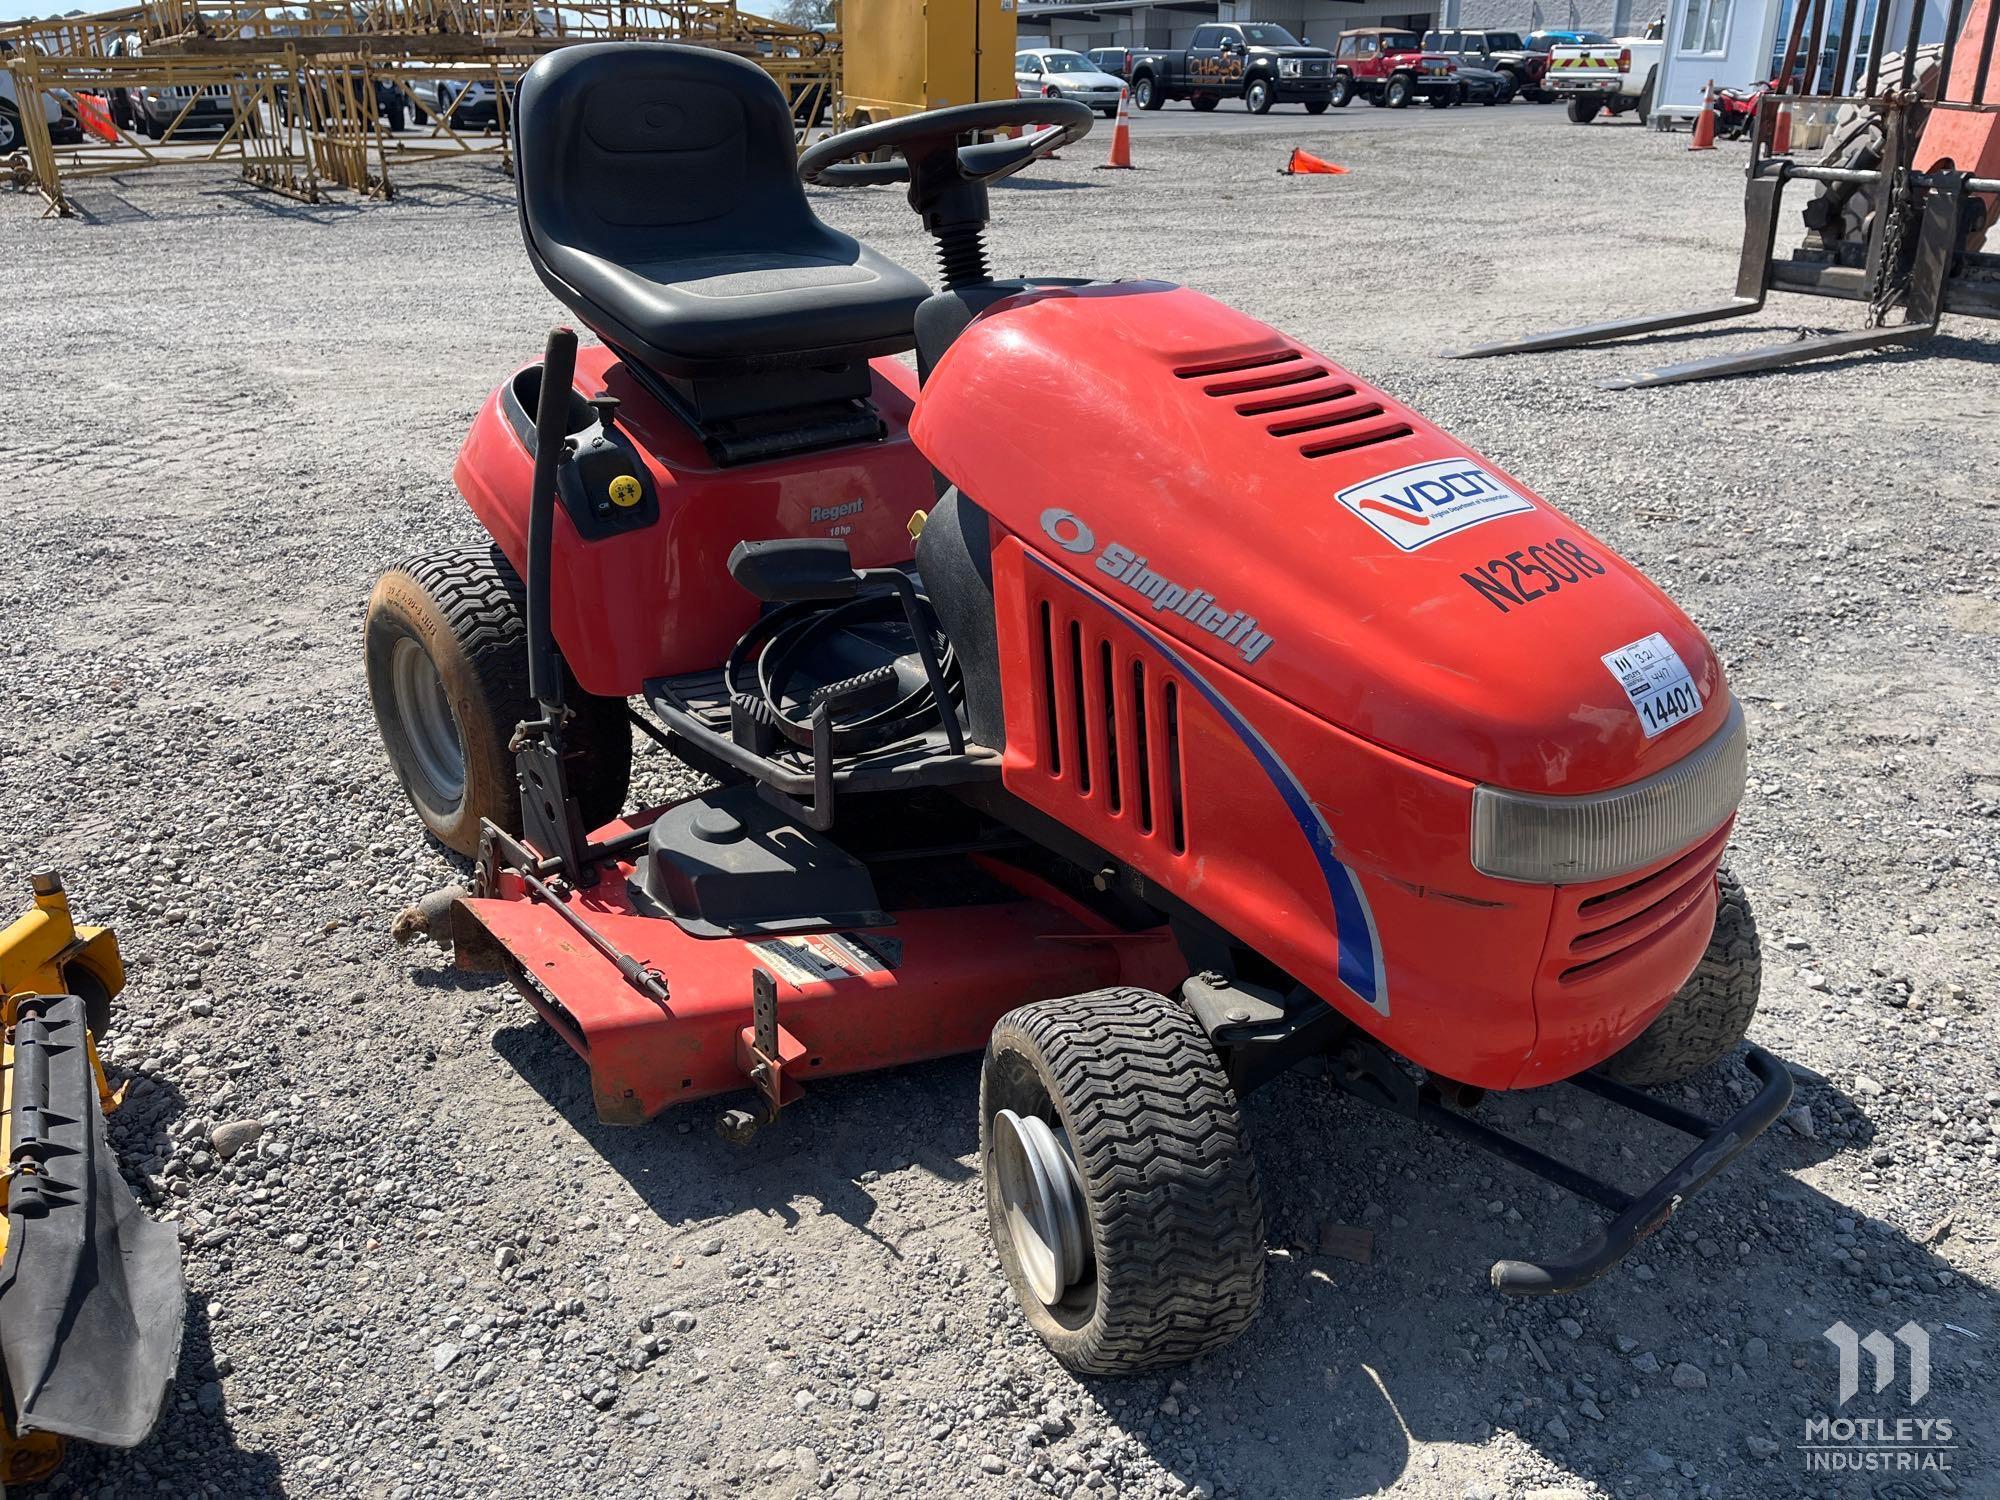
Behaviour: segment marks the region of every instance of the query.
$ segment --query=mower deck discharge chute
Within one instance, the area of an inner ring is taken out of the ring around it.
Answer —
[[[1608,1209],[1602,1240],[1558,1262],[1495,1267],[1503,1291],[1562,1292],[1600,1275],[1769,1124],[1791,1094],[1784,1067],[1750,1048],[1757,1096],[1728,1121],[1706,1122],[1632,1088],[1687,1078],[1737,1047],[1756,1007],[1759,956],[1747,901],[1721,862],[1745,779],[1746,729],[1713,650],[1672,602],[1603,543],[1394,398],[1276,331],[1194,292],[1160,283],[994,279],[983,240],[988,184],[1084,133],[1089,112],[1063,100],[1002,101],[917,115],[837,135],[793,160],[784,98],[753,65],[708,51],[624,44],[564,49],[524,78],[517,113],[523,231],[532,263],[604,345],[582,350],[566,328],[492,396],[463,447],[455,478],[494,545],[414,559],[378,585],[366,631],[371,694],[394,766],[429,828],[476,861],[470,888],[435,893],[398,923],[452,941],[461,968],[506,973],[588,1065],[600,1115],[633,1124],[676,1102],[749,1089],[755,1105],[723,1116],[734,1137],[776,1118],[813,1079],[983,1047],[980,1150],[997,1253],[1032,1325],[1073,1368],[1113,1372],[1194,1356],[1246,1327],[1262,1293],[1265,1222],[1240,1097],[1310,1056],[1354,1097],[1445,1128]],[[1698,1141],[1659,1183],[1629,1194],[1494,1132],[1468,1114],[1482,1092],[1569,1080]],[[939,249],[937,293],[814,217],[798,178],[833,187],[903,182]],[[645,813],[624,808],[635,727],[717,786]]]

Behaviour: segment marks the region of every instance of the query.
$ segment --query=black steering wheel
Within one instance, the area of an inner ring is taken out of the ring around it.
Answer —
[[[842,187],[871,186],[910,181],[912,203],[921,213],[932,200],[957,183],[985,184],[1003,178],[1089,133],[1094,118],[1089,107],[1072,100],[1034,98],[983,102],[913,114],[831,135],[808,149],[798,161],[799,176],[808,184]],[[958,140],[969,133],[1030,126],[1044,127],[1021,138],[960,145]],[[900,154],[902,161],[856,161],[890,151]]]

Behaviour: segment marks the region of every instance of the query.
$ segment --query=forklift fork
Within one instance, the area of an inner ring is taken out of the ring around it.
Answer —
[[[1961,258],[1968,196],[2000,193],[2000,184],[1942,158],[1922,171],[1915,165],[1929,135],[1928,116],[1916,105],[1913,62],[1925,0],[1920,0],[1912,17],[1900,88],[1880,98],[1872,96],[1881,69],[1882,25],[1875,25],[1862,98],[1838,98],[1835,87],[1816,92],[1810,64],[1801,94],[1766,94],[1759,104],[1746,185],[1744,234],[1734,294],[1727,302],[1673,313],[1628,318],[1560,330],[1443,354],[1458,359],[1598,346],[1615,340],[1721,322],[1761,312],[1772,289],[1862,301],[1871,314],[1867,328],[1812,336],[1600,380],[1605,390],[1639,389],[1769,370],[1821,359],[1922,344],[1935,336],[1944,310],[1994,317],[2000,308],[1970,265],[1990,266],[1991,256]],[[1779,260],[1775,254],[1779,205],[1787,182],[1873,187],[1877,202],[1864,246],[1834,246],[1831,260],[1813,252]],[[1779,112],[1806,98],[1823,105],[1859,105],[1877,110],[1883,135],[1878,168],[1805,165],[1771,151]],[[1986,25],[1975,83],[1966,102],[1950,98],[1951,56],[1962,0],[1953,0],[1937,100],[1925,106],[1932,113],[1962,110],[1984,117],[1994,112],[1984,93],[1996,26]],[[1846,78],[1848,34],[1842,23],[1834,77]],[[1795,20],[1787,58],[1798,53],[1802,21]],[[1904,320],[1895,327],[1878,326],[1900,304]],[[1878,24],[1888,7],[1878,3]]]
[[[1764,308],[1770,287],[1769,270],[1775,244],[1779,198],[1789,174],[1789,164],[1781,164],[1771,175],[1752,178],[1746,189],[1744,238],[1735,294],[1725,303],[1671,313],[1627,318],[1547,332],[1516,340],[1492,343],[1460,351],[1445,351],[1444,358],[1468,359],[1592,346],[1631,336],[1672,330],[1751,315]]]
[[[1737,353],[1715,356],[1599,382],[1605,390],[1637,389],[1773,369],[1815,360],[1925,342],[1938,331],[1943,308],[1944,284],[1954,256],[1960,229],[1967,173],[1936,173],[1925,203],[1905,301],[1906,322],[1891,328],[1876,327],[1825,334]],[[1880,274],[1893,275],[1894,267],[1884,266]]]

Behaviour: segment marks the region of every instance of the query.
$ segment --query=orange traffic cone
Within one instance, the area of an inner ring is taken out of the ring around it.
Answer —
[[[1133,167],[1130,150],[1129,119],[1129,90],[1121,88],[1114,133],[1108,160],[1099,169],[1129,169]]]
[[[1280,175],[1308,175],[1313,174],[1346,175],[1349,169],[1317,157],[1298,148],[1294,148],[1286,166],[1280,170]]]
[[[1715,150],[1716,116],[1713,99],[1713,82],[1711,78],[1705,88],[1703,105],[1695,120],[1690,151]]]
[[[1792,119],[1790,105],[1780,104],[1775,111],[1770,147],[1771,154],[1780,156],[1789,154]]]

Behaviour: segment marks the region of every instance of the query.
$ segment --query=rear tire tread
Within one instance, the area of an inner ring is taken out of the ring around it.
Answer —
[[[433,833],[459,852],[470,854],[477,848],[478,820],[484,817],[517,837],[522,831],[519,787],[506,746],[518,724],[533,715],[528,668],[525,585],[498,546],[445,550],[407,559],[383,578],[385,586],[398,572],[415,584],[440,614],[471,668],[491,734],[484,750],[465,743],[467,781],[461,804],[465,813],[448,829],[426,816]],[[581,755],[573,764],[573,782],[588,830],[602,825],[622,811],[630,777],[632,738],[624,701],[582,693],[570,682],[566,699],[576,716],[568,731],[568,744]],[[478,727],[460,722],[461,737],[479,737]],[[378,717],[388,707],[377,701]]]

